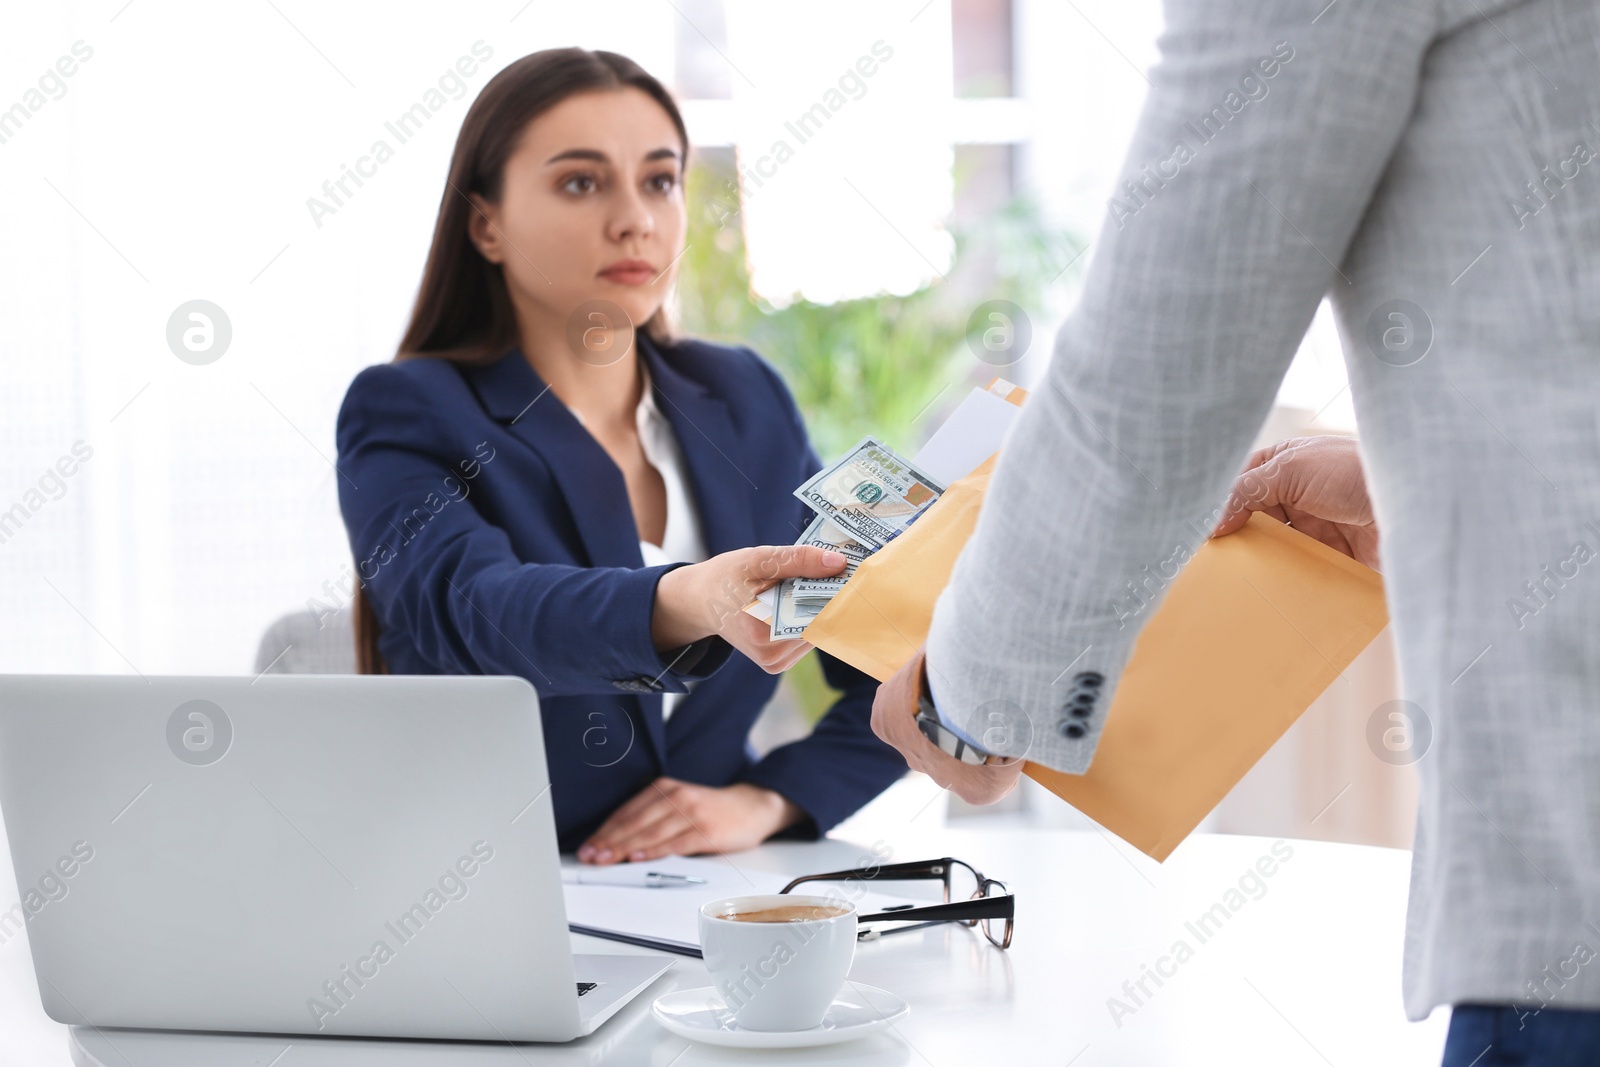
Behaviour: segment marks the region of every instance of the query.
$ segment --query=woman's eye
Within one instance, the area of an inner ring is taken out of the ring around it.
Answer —
[[[677,185],[676,174],[659,174],[647,180],[647,187],[658,193],[670,193]]]
[[[593,175],[583,174],[570,176],[562,183],[561,188],[566,192],[579,195],[591,192],[597,188],[598,184]]]

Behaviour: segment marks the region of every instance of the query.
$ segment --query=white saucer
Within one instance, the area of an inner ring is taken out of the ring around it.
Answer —
[[[677,991],[658,997],[651,1008],[656,1018],[672,1033],[690,1040],[724,1047],[775,1049],[828,1045],[856,1039],[884,1028],[908,1014],[911,1008],[903,999],[882,989],[849,981],[830,1006],[819,1026],[804,1030],[771,1032],[741,1029],[732,1020],[720,995],[711,986]]]

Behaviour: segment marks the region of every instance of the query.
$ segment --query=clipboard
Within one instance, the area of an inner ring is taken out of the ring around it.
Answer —
[[[688,857],[674,856],[652,861],[651,868],[704,878],[704,886],[674,888],[562,883],[569,932],[694,958],[703,958],[698,941],[698,910],[703,903],[726,897],[778,892],[795,875],[746,869],[740,872],[716,857]],[[854,900],[861,915],[938,902],[901,897],[873,890]],[[857,939],[868,940],[932,924],[925,922],[911,923],[879,923],[863,925]]]

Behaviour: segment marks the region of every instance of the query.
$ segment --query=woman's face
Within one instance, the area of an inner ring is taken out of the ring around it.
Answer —
[[[486,258],[501,265],[517,306],[542,312],[553,323],[566,323],[589,301],[607,301],[620,307],[634,325],[641,325],[659,309],[671,284],[685,235],[686,215],[681,187],[682,147],[676,127],[661,106],[641,90],[626,88],[571,96],[530,122],[505,166],[500,202],[493,205],[475,194],[470,236]]]

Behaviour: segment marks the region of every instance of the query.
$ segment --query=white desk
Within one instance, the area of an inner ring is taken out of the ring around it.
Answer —
[[[54,1023],[43,1014],[24,936],[0,945],[0,1065],[131,1067],[366,1067],[454,1065],[616,1064],[669,1067],[760,1062],[965,1067],[986,1063],[1047,1064],[1057,1067],[1272,1064],[1276,1067],[1431,1067],[1439,1061],[1448,1013],[1409,1025],[1400,1009],[1399,972],[1409,855],[1405,852],[1312,842],[1288,842],[1294,854],[1263,881],[1265,894],[1244,902],[1203,942],[1185,926],[1221,902],[1273,843],[1256,837],[1198,836],[1161,866],[1094,831],[942,828],[933,814],[911,823],[867,811],[845,827],[848,838],[807,845],[770,845],[732,858],[747,868],[803,872],[851,865],[875,839],[891,843],[896,861],[953,854],[1010,883],[1018,898],[1015,944],[1007,953],[991,948],[976,931],[945,925],[860,945],[850,977],[906,997],[913,1013],[887,1034],[839,1046],[788,1053],[753,1053],[691,1045],[661,1029],[650,1014],[650,1002],[665,991],[710,984],[700,961],[681,957],[670,972],[593,1035],[566,1045],[485,1045],[81,1030]],[[1148,976],[1137,1005],[1123,990],[1158,965],[1171,974],[1159,986]],[[584,952],[642,952],[610,942],[574,937],[575,947]],[[1133,1010],[1114,1021],[1107,999],[1116,996]],[[1182,939],[1193,955],[1161,962]]]

